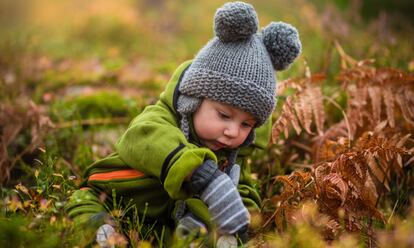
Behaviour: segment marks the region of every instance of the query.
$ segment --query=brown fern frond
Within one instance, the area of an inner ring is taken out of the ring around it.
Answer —
[[[291,88],[295,89],[299,87],[300,88],[301,86],[297,84],[297,80],[291,79],[287,79],[282,81],[281,81],[277,83],[276,94],[278,96],[280,96],[286,93],[285,91],[290,88]]]
[[[395,109],[394,102],[394,94],[392,93],[392,89],[390,85],[386,85],[382,91],[383,95],[383,99],[385,107],[388,122],[390,126],[391,127],[395,127],[395,118],[394,107]]]
[[[378,86],[370,86],[372,87],[368,87],[368,94],[370,98],[371,102],[372,110],[372,114],[374,123],[376,123],[380,121],[381,117],[381,109],[382,97],[381,92],[382,94],[381,88]],[[385,103],[385,98],[384,101]]]
[[[350,69],[343,70],[338,78],[342,83],[342,87],[348,94],[349,98],[347,112],[350,122],[354,122],[358,124],[357,126],[353,125],[351,130],[356,131],[354,128],[363,127],[364,117],[366,122],[374,125],[380,121],[387,119],[389,127],[394,127],[396,119],[398,116],[396,112],[396,105],[400,107],[402,118],[412,126],[414,126],[414,100],[412,100],[414,96],[414,77],[404,72],[393,69],[377,69],[367,64],[362,66],[355,66]],[[384,117],[381,112],[382,101],[386,109]],[[369,98],[365,98],[365,89],[368,89]],[[366,109],[371,105],[371,110]]]
[[[325,78],[325,76],[321,74],[315,74],[313,75],[309,75],[305,78],[293,80],[293,79],[283,81],[282,85],[279,85],[277,91],[279,95],[284,93],[287,88],[295,89],[295,93],[287,97],[280,114],[278,118],[273,125],[272,130],[272,142],[275,143],[280,134],[283,132],[286,138],[289,136],[289,128],[293,127],[298,135],[302,132],[303,128],[308,134],[314,134],[311,129],[313,117],[315,119],[315,123],[318,135],[323,133],[323,127],[325,120],[323,101],[324,98],[322,92],[320,84]]]
[[[272,129],[272,141],[274,144],[279,137],[279,135],[283,132],[284,134],[286,139],[288,138],[289,134],[289,126],[290,122],[294,126],[296,131],[300,133],[301,129],[299,125],[298,120],[292,108],[291,101],[292,103],[292,96],[289,96],[286,101],[282,108],[282,112],[277,121],[273,124]]]
[[[298,208],[301,201],[308,199],[313,199],[315,190],[312,183],[313,179],[310,173],[298,170],[291,173],[291,175],[279,176],[275,177],[275,180],[281,182],[283,185],[283,192],[279,195],[272,198],[272,202],[278,207],[275,211],[271,218],[276,225],[279,231],[282,231],[285,223],[287,222],[292,223],[293,219],[293,215]],[[267,221],[266,225],[271,222]]]
[[[294,190],[295,188],[295,182],[293,181],[292,180],[289,176],[277,176],[276,178],[275,176],[275,181],[283,182],[282,183],[285,190]]]
[[[353,67],[342,70],[338,78],[344,91],[347,95],[346,109],[344,110],[334,99],[323,96],[320,86],[313,83],[311,79],[314,75],[308,70],[304,79],[290,81],[291,86],[284,86],[295,89],[295,93],[288,98],[279,119],[277,130],[287,132],[292,125],[298,135],[303,129],[308,134],[316,133],[320,135],[312,138],[313,146],[312,152],[307,149],[298,152],[289,152],[282,158],[309,159],[314,163],[312,169],[311,180],[299,173],[293,173],[287,178],[281,195],[283,200],[279,202],[281,209],[276,218],[282,218],[287,224],[290,220],[290,210],[296,209],[298,204],[304,199],[312,199],[317,203],[319,212],[331,218],[333,225],[344,222],[346,230],[353,231],[370,230],[370,225],[365,222],[366,218],[384,220],[383,216],[377,206],[385,192],[390,191],[392,181],[395,176],[404,177],[404,167],[414,163],[414,143],[410,136],[414,128],[414,77],[398,70],[390,69],[377,69],[372,66],[370,61],[357,62],[347,58],[348,63]],[[323,133],[324,115],[323,100],[327,100],[341,110],[344,116],[343,120],[333,125]],[[289,148],[293,144],[302,144],[307,142],[295,141],[286,142]],[[297,122],[293,123],[287,116],[294,116]],[[300,138],[309,139],[309,134]]]
[[[302,130],[299,123],[298,119],[294,112],[292,105],[293,98],[289,97],[288,98],[285,104],[286,105],[286,109],[285,109],[287,116],[289,119],[293,127],[298,135],[300,134]]]
[[[414,90],[408,90],[404,91],[405,98],[409,117],[413,120],[414,118],[414,108],[411,106],[414,106]],[[407,107],[410,106],[412,107]]]
[[[348,136],[347,133],[348,132],[346,122],[342,121],[332,126],[327,130],[325,131],[324,135],[315,137],[313,140],[313,153],[312,157],[315,164],[326,161],[333,161],[338,155],[348,151],[350,143],[349,144],[350,140],[347,138],[343,138]]]
[[[370,173],[375,181],[376,178],[376,185],[378,185],[377,188],[383,186],[384,186],[386,190],[390,191],[390,184],[389,186],[390,178],[390,170],[388,170],[382,166],[382,163],[378,163],[376,159],[373,154],[368,154],[364,157],[366,157],[370,172]],[[380,190],[383,191],[382,187]]]
[[[325,112],[323,108],[323,96],[322,92],[321,87],[319,87],[311,86],[307,92],[310,102],[315,120],[316,128],[317,128],[317,132],[319,135],[323,135],[323,128],[325,120]]]
[[[337,209],[344,204],[347,197],[348,191],[348,186],[346,182],[342,178],[339,174],[335,173],[331,173],[321,178],[317,184],[319,188],[320,196],[319,201],[323,204],[329,209],[334,210],[332,209]]]
[[[367,112],[366,108],[367,102],[368,89],[365,85],[361,87],[357,87],[357,85],[352,84],[348,86],[347,91],[349,97],[347,105],[347,115],[349,119],[351,126],[351,132],[353,137],[355,133],[357,128],[363,126],[364,122],[364,115],[365,117]]]
[[[410,125],[414,125],[414,114],[411,113],[413,112],[411,109],[414,104],[408,105],[409,102],[407,98],[406,100],[405,93],[403,94],[397,94],[396,97],[396,101],[400,108],[403,117],[406,122],[412,124]]]

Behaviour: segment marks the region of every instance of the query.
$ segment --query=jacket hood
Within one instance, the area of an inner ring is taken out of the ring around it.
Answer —
[[[177,102],[179,94],[178,85],[179,83],[182,79],[184,75],[186,70],[188,69],[192,62],[192,60],[188,60],[181,64],[174,72],[166,86],[165,90],[161,93],[160,97],[160,101],[164,103],[169,107],[171,111],[173,111],[176,116],[179,116],[179,113],[177,111]]]

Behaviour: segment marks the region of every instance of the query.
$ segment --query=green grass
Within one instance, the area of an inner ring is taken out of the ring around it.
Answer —
[[[87,241],[77,240],[71,220],[62,212],[69,195],[80,183],[82,171],[95,160],[112,152],[114,143],[126,128],[129,121],[147,105],[155,102],[174,69],[183,61],[191,58],[213,36],[212,21],[215,10],[225,2],[220,0],[200,1],[163,1],[113,0],[97,1],[66,0],[58,1],[47,0],[31,1],[0,1],[0,104],[10,104],[15,107],[24,106],[31,100],[42,108],[43,114],[48,117],[58,126],[43,136],[38,149],[21,157],[13,168],[11,179],[1,187],[0,212],[0,247],[60,247],[87,246]],[[406,1],[384,1],[370,5],[365,0],[358,19],[349,16],[350,1],[258,0],[252,2],[258,12],[261,28],[271,21],[285,21],[293,24],[299,31],[303,46],[303,54],[289,70],[277,73],[278,80],[304,76],[306,62],[312,72],[325,72],[328,79],[323,93],[331,96],[340,90],[335,77],[340,68],[339,56],[331,42],[338,40],[348,54],[356,59],[374,58],[376,66],[389,66],[410,71],[409,62],[413,63],[414,37],[412,16],[402,20],[394,17],[397,10],[403,17],[413,6]],[[410,194],[395,185],[385,203],[384,213],[394,216],[386,226],[378,227],[391,235],[382,241],[397,246],[406,239],[405,232],[413,230],[413,213],[408,210]],[[290,228],[283,236],[268,228],[255,238],[254,242],[268,242],[276,247],[301,247],[312,244],[316,247],[325,245],[310,224],[305,222]],[[273,176],[293,171],[278,161],[278,145],[273,145],[263,153],[254,155],[252,159],[256,174],[263,175],[258,187],[272,190],[264,193],[269,208],[272,194],[280,191],[280,184],[273,185]],[[154,235],[151,228],[142,226],[142,220],[117,218],[126,228],[123,234],[129,237],[134,247],[162,243],[163,237]],[[12,160],[32,142],[31,128],[38,124],[27,116],[25,127],[7,148],[7,154]],[[333,242],[334,247],[349,247],[362,246],[360,237],[350,235]],[[334,123],[343,117],[335,106],[327,105],[328,121]],[[381,10],[389,10],[389,21],[379,25],[377,13]],[[346,98],[340,94],[336,100],[343,108],[346,104]]]

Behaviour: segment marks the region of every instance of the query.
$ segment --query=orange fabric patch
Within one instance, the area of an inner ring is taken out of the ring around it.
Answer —
[[[97,180],[104,181],[116,179],[127,179],[138,178],[144,176],[144,173],[141,172],[133,169],[128,169],[130,170],[121,170],[103,173],[98,173],[94,174],[89,177],[89,180]]]

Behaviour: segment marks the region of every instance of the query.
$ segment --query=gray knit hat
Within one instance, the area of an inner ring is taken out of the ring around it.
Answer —
[[[261,33],[257,33],[258,25],[258,18],[252,5],[241,2],[232,2],[225,4],[216,11],[214,22],[215,37],[211,40],[198,53],[183,77],[179,87],[180,95],[177,104],[177,109],[183,118],[181,125],[184,132],[188,134],[188,120],[189,114],[193,113],[200,104],[202,99],[206,98],[235,106],[253,115],[257,121],[256,127],[262,125],[272,113],[275,105],[275,92],[276,82],[274,70],[282,70],[287,68],[301,52],[301,45],[297,30],[291,25],[281,22],[273,22],[263,29]]]

